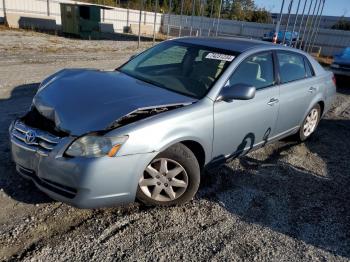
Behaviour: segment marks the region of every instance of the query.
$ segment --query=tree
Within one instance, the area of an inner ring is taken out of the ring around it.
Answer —
[[[332,29],[343,30],[350,31],[350,21],[345,20],[344,16],[342,16],[337,23],[336,23],[331,27]]]
[[[217,17],[220,11],[222,18],[243,21],[263,23],[271,23],[271,15],[266,9],[256,8],[254,0],[222,0],[223,1],[221,10],[219,10],[221,0],[187,0],[183,0],[183,15],[192,15],[192,3],[196,4],[195,5],[194,15],[199,16],[201,15],[209,17]],[[119,6],[125,8],[136,9],[137,11],[140,7],[140,0],[118,0]],[[105,5],[116,6],[116,0],[80,0],[86,2]],[[172,0],[171,12],[175,14],[181,14],[181,0]],[[169,10],[169,0],[159,0],[158,12],[167,13]],[[148,11],[154,11],[155,0],[143,0],[143,10]],[[348,28],[348,22],[341,20],[335,25],[335,29],[348,30],[342,28]],[[203,15],[202,12],[201,6],[203,9]]]

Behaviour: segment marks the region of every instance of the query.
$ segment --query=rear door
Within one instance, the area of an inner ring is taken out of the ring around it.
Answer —
[[[255,86],[257,90],[254,98],[250,100],[234,100],[231,102],[217,101],[214,105],[214,132],[213,157],[218,160],[232,156],[238,155],[251,149],[258,144],[263,144],[273,134],[278,111],[278,89],[275,84],[275,77],[273,57],[272,52],[262,52],[253,55],[243,60],[233,73],[226,85],[231,86],[235,84],[246,84]]]
[[[279,89],[280,93],[279,98],[280,102],[279,111],[276,127],[276,135],[280,135],[295,130],[301,123],[314,95],[318,91],[319,86],[315,80],[313,71],[306,57],[298,53],[287,51],[277,51],[277,63],[279,70],[280,82]]]

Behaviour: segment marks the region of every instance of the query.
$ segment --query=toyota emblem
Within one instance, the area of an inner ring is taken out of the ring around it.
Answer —
[[[25,142],[28,144],[33,144],[35,142],[37,135],[35,131],[31,130],[30,130],[26,132],[25,137]]]

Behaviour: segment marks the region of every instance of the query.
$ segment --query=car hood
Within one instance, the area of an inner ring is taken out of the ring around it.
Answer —
[[[117,120],[139,109],[145,109],[176,105],[187,105],[196,101],[196,99],[172,92],[142,81],[138,80],[118,71],[105,71],[85,69],[66,69],[56,73],[43,81],[33,101],[33,106],[45,117],[55,122],[57,128],[61,130],[77,136],[90,132],[104,130],[108,128]]]

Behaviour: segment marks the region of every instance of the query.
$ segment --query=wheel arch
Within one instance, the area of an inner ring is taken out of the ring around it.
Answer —
[[[195,156],[198,162],[201,169],[203,169],[205,162],[206,156],[205,151],[203,147],[200,143],[197,142],[192,140],[184,140],[184,141],[179,142],[183,144],[191,150]]]
[[[321,114],[319,115],[323,116],[324,111],[325,107],[325,102],[321,100],[317,103],[320,105],[321,110]]]

